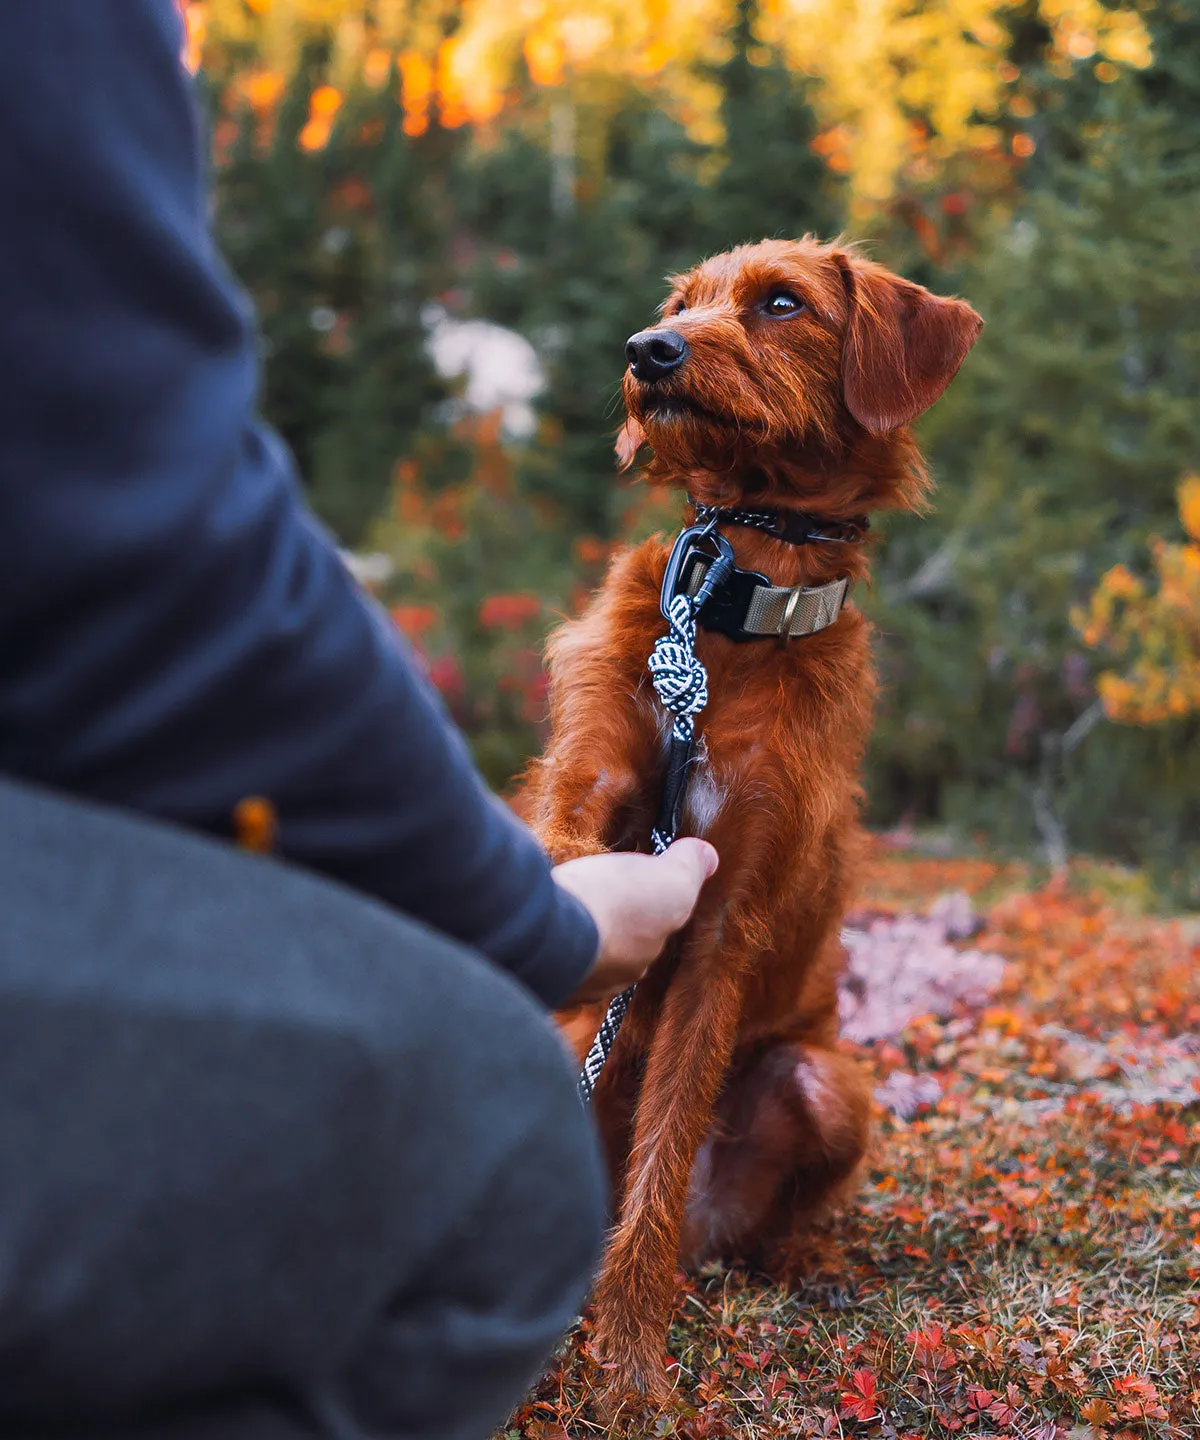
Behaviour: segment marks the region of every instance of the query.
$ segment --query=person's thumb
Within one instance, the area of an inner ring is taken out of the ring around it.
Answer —
[[[718,851],[708,842],[701,839],[688,837],[673,842],[663,854],[662,859],[695,871],[698,887],[717,870],[719,862]]]
[[[686,923],[694,908],[702,885],[718,868],[719,858],[716,849],[708,842],[695,838],[684,838],[673,843],[659,858],[659,866],[670,869],[674,883],[672,888],[682,912],[676,924],[676,929]]]

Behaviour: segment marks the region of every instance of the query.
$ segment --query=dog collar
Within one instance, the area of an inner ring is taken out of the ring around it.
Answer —
[[[869,530],[870,522],[868,516],[857,516],[841,521],[822,518],[803,511],[767,508],[751,509],[717,507],[700,503],[690,498],[698,524],[721,523],[739,524],[759,529],[772,536],[793,545],[817,543],[855,543],[863,539]]]
[[[730,543],[715,530],[720,514],[708,516],[705,523],[686,527],[677,539],[666,566],[660,601],[663,614],[669,617],[671,602],[680,594],[698,598],[703,586],[707,591],[699,606],[696,621],[701,628],[718,633],[740,643],[774,636],[781,645],[794,638],[814,634],[833,624],[839,617],[849,585],[847,576],[820,586],[775,587],[762,573],[736,568]],[[722,578],[714,585],[704,587],[706,576],[719,559]]]

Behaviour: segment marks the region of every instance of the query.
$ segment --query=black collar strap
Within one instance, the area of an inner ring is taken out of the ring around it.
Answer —
[[[703,525],[715,518],[717,524],[728,523],[753,527],[793,545],[816,543],[854,543],[863,539],[869,529],[869,517],[857,516],[847,520],[831,520],[791,509],[746,509],[717,507],[691,501],[696,513],[697,522]]]

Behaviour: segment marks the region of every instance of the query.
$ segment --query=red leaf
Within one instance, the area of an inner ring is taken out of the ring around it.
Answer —
[[[428,677],[451,707],[461,700],[465,692],[465,678],[461,665],[453,655],[444,655],[433,661],[428,668]]]
[[[870,1369],[863,1368],[853,1371],[849,1381],[849,1387],[840,1394],[840,1405],[843,1415],[850,1416],[863,1421],[869,1421],[877,1416],[879,1408],[876,1392],[877,1386],[876,1377]]]
[[[1144,1401],[1130,1401],[1120,1406],[1120,1413],[1123,1417],[1131,1420],[1154,1419],[1168,1419],[1168,1414],[1165,1408],[1160,1404]]]
[[[1133,1394],[1141,1398],[1153,1401],[1157,1399],[1157,1388],[1146,1376],[1130,1375],[1115,1380],[1113,1389],[1118,1392]]]
[[[787,1387],[787,1378],[784,1374],[777,1372],[768,1379],[763,1387],[765,1396],[770,1402],[776,1399]]]
[[[997,1399],[993,1393],[983,1387],[973,1386],[968,1389],[967,1396],[968,1407],[973,1410],[983,1412]]]
[[[439,612],[435,607],[427,605],[403,604],[392,607],[390,613],[394,622],[401,631],[411,639],[419,638],[436,623],[439,617]]]
[[[989,1409],[988,1413],[999,1425],[1007,1427],[1013,1423],[1022,1407],[1022,1399],[1020,1393],[1014,1385],[1010,1384],[1006,1387],[1004,1399],[998,1399]]]

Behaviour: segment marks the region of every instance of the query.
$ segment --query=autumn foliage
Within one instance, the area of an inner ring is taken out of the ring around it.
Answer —
[[[1125,565],[1114,566],[1102,578],[1087,612],[1078,618],[1086,643],[1126,662],[1122,668],[1105,670],[1098,678],[1098,689],[1109,717],[1126,724],[1154,725],[1200,711],[1200,475],[1189,475],[1179,486],[1179,514],[1187,538],[1182,544],[1156,539],[1151,552],[1156,584],[1137,579]]]
[[[524,8],[489,0],[452,7],[449,16],[419,2],[382,6],[351,0],[185,0],[192,62],[251,44],[271,65],[261,95],[291,74],[306,41],[328,36],[335,86],[395,84],[404,107],[406,134],[423,135],[432,121],[449,128],[490,123],[513,103],[514,85],[523,71],[537,86],[550,90],[581,83],[604,86],[630,76],[659,93],[663,104],[681,114],[698,139],[711,140],[721,126],[717,94],[704,72],[720,62],[738,10],[736,0],[711,0],[698,6],[663,0],[594,0],[588,7],[552,2]],[[835,170],[852,175],[864,214],[894,193],[899,174],[935,139],[933,157],[1008,149],[1020,159],[1032,155],[1036,144],[1026,132],[1012,143],[996,120],[1012,102],[1006,52],[1013,37],[1002,0],[972,0],[965,6],[937,0],[916,10],[899,0],[852,11],[839,0],[771,0],[760,7],[760,42],[779,51],[789,65],[820,78],[821,150]],[[1117,79],[1122,65],[1145,67],[1150,61],[1150,37],[1136,8],[1108,7],[1096,0],[1042,0],[1032,8],[1048,34],[1050,60],[1062,70],[1082,61],[1105,83]],[[341,93],[323,86],[298,140],[304,149],[320,149],[328,140]]]
[[[925,1077],[940,1096],[906,1120],[880,1105],[862,1192],[796,1251],[786,1278],[715,1267],[677,1280],[675,1402],[664,1415],[626,1417],[611,1433],[639,1440],[651,1437],[861,1437],[874,1440],[1188,1440],[1200,1431],[1200,1086],[1200,937],[1193,926],[1143,915],[1135,877],[1110,868],[1082,867],[1040,886],[1022,867],[917,856],[879,843],[863,900],[870,914],[922,913],[945,886],[970,891],[986,923],[968,943],[1007,957],[1003,988],[985,1009],[916,1018],[897,1039],[856,1051],[878,1084],[901,1073]],[[546,1376],[508,1423],[507,1434],[537,1440],[603,1435],[590,1398],[598,1377],[585,1316]]]

